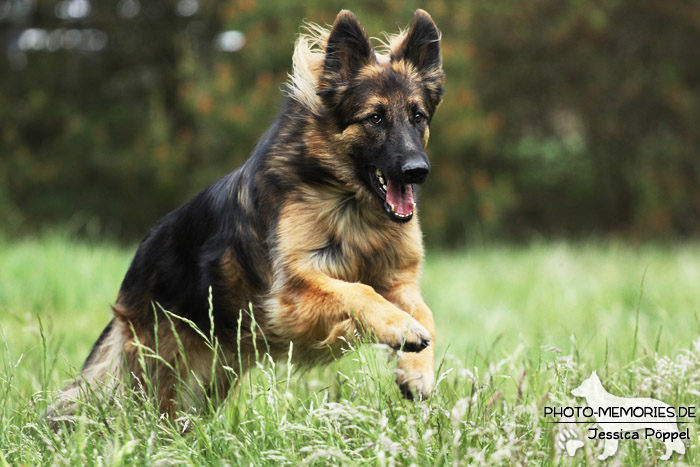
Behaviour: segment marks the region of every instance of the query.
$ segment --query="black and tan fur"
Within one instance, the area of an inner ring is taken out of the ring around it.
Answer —
[[[323,360],[353,335],[369,335],[396,349],[402,348],[397,379],[406,395],[428,396],[432,390],[435,331],[432,314],[420,295],[419,280],[423,255],[422,237],[416,213],[393,214],[377,183],[376,169],[401,189],[403,204],[411,205],[406,190],[426,179],[429,168],[424,148],[428,140],[428,125],[442,97],[443,77],[437,28],[427,13],[418,9],[408,30],[389,39],[384,55],[376,52],[354,14],[342,10],[330,30],[314,26],[297,43],[287,105],[264,135],[247,162],[162,219],[142,241],[124,279],[113,310],[115,315],[96,343],[78,378],[60,397],[58,407],[64,413],[88,382],[102,387],[118,385],[118,381],[153,382],[162,412],[171,413],[184,399],[176,394],[177,381],[189,381],[201,391],[223,395],[230,389],[220,364],[212,371],[212,351],[186,321],[166,316],[160,308],[193,322],[205,336],[211,332],[208,297],[212,290],[214,334],[221,346],[221,361],[250,363],[252,350],[250,309],[272,355],[286,354],[292,341],[295,361],[307,364]],[[144,347],[155,349],[162,359],[143,365],[137,356]]]

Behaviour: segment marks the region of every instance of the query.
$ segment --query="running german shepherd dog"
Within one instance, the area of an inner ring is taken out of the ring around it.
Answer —
[[[242,372],[253,362],[253,335],[263,338],[272,357],[286,355],[293,342],[293,359],[304,366],[326,360],[352,336],[369,337],[401,351],[396,375],[405,397],[427,397],[434,383],[435,322],[418,289],[424,248],[415,205],[415,186],[425,181],[431,168],[425,150],[431,120],[444,92],[438,29],[426,11],[417,10],[407,31],[389,37],[381,53],[375,51],[358,19],[350,11],[341,11],[330,30],[313,25],[297,41],[288,88],[289,99],[273,125],[265,132],[248,161],[160,220],[140,244],[124,279],[113,310],[115,315],[95,344],[77,380],[60,395],[54,412],[65,415],[75,410],[75,401],[87,386],[116,387],[119,381],[141,387],[144,380],[150,382],[162,413],[198,402],[190,396],[224,396],[232,384],[223,367]],[[220,344],[216,356],[204,337],[212,334]],[[152,349],[157,358],[142,358],[145,347]],[[182,383],[188,385],[190,397],[178,393]]]

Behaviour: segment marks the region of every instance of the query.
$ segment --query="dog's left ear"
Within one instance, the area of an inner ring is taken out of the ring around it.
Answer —
[[[347,10],[342,10],[337,16],[329,35],[326,46],[323,68],[319,81],[317,93],[326,104],[332,107],[338,104],[339,98],[347,87],[352,79],[363,66],[372,63],[376,63],[376,56],[365,31],[353,13]]]
[[[439,102],[443,93],[444,74],[442,70],[442,61],[440,51],[440,44],[441,34],[431,17],[426,11],[419,9],[415,11],[410,27],[403,41],[391,51],[391,61],[396,61],[404,59],[412,63],[421,75],[431,95]]]
[[[337,16],[330,33],[326,47],[326,54],[324,62],[323,77],[328,78],[339,78],[344,81],[349,81],[364,65],[376,61],[373,48],[365,31],[353,13],[347,10],[342,10]]]

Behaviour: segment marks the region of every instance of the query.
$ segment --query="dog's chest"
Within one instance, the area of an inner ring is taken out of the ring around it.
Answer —
[[[386,289],[393,280],[397,272],[405,268],[409,259],[414,258],[411,249],[402,238],[379,238],[371,235],[363,237],[349,235],[345,235],[335,238],[328,238],[325,247],[313,252],[313,260],[317,268],[331,277],[348,282],[359,282],[370,285],[377,289]]]

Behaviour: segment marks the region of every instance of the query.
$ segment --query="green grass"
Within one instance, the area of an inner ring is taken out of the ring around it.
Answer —
[[[0,465],[176,465],[299,465],[355,464],[392,465],[515,464],[568,465],[571,461],[556,450],[554,438],[564,426],[542,416],[544,405],[584,405],[568,393],[596,368],[608,390],[618,395],[656,397],[674,405],[698,405],[700,374],[700,344],[695,343],[700,330],[700,245],[548,244],[482,247],[459,253],[432,253],[427,259],[423,282],[424,297],[434,311],[438,329],[439,384],[433,399],[413,403],[402,400],[393,384],[392,361],[388,353],[369,344],[349,350],[346,357],[328,366],[302,373],[265,357],[219,410],[181,413],[177,421],[160,418],[151,404],[138,398],[119,396],[103,402],[89,399],[74,429],[53,432],[41,422],[41,413],[62,385],[76,374],[96,337],[110,318],[110,307],[134,249],[102,244],[75,243],[57,233],[19,241],[0,240],[0,324],[4,340],[0,352]],[[622,441],[616,459],[627,465],[655,463],[662,452],[662,443]],[[595,464],[603,446],[585,438],[585,446],[573,459],[573,464]],[[700,463],[697,422],[690,424],[691,437],[685,458],[672,457],[691,465]]]

